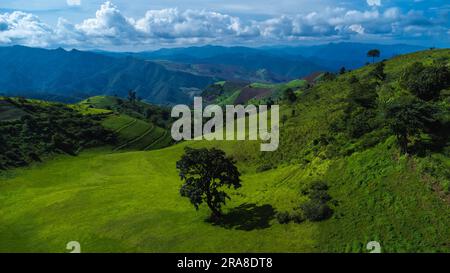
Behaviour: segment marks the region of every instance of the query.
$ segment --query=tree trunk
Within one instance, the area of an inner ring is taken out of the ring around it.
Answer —
[[[398,141],[401,149],[401,153],[405,154],[406,156],[408,153],[408,139],[406,134],[403,134],[398,137]]]
[[[212,212],[212,216],[216,219],[220,218],[221,216],[221,212],[219,211],[213,206],[212,201],[212,197],[210,192],[208,188],[208,191],[206,192],[207,198],[207,204],[209,208],[210,208]]]

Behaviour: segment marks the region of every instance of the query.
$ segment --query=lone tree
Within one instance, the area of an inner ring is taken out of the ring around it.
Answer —
[[[372,63],[376,62],[375,61],[375,57],[376,58],[380,57],[380,50],[376,49],[371,49],[373,50],[369,50],[367,53],[367,56],[372,58]]]
[[[235,165],[236,161],[226,156],[225,152],[215,148],[209,149],[205,148],[199,149],[194,149],[187,147],[183,156],[176,164],[180,178],[185,181],[180,190],[181,196],[188,197],[197,210],[204,201],[212,211],[212,217],[218,219],[221,215],[221,207],[230,197],[223,191],[219,189],[224,186],[237,188],[241,187],[240,173]]]

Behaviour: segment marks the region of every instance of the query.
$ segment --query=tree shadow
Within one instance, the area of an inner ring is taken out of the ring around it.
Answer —
[[[226,214],[222,216],[219,220],[207,220],[216,225],[229,229],[233,229],[249,231],[257,229],[264,229],[270,227],[270,221],[274,219],[275,215],[275,211],[273,207],[267,204],[260,206],[253,204],[244,203],[237,207],[232,209]]]

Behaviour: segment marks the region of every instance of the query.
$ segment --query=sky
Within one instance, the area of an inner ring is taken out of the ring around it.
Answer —
[[[347,0],[343,1],[319,0],[128,0],[0,0],[0,46],[18,45],[49,48],[64,47],[62,48],[97,49],[120,51],[134,51],[149,50],[158,48],[208,44],[257,46],[270,45],[307,45],[334,42],[364,42],[390,44],[404,43],[434,47],[450,47],[450,2],[446,0]]]

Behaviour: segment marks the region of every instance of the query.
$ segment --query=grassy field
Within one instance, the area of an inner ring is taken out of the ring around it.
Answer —
[[[259,252],[297,252],[336,251],[365,252],[365,244],[372,240],[380,240],[385,251],[449,251],[449,208],[427,186],[410,167],[407,160],[393,161],[390,152],[382,146],[351,159],[334,162],[316,162],[308,168],[300,168],[294,165],[284,166],[258,174],[251,164],[238,164],[243,176],[243,187],[238,191],[230,191],[232,200],[226,206],[226,218],[224,225],[216,226],[206,221],[209,211],[203,206],[197,212],[187,199],[179,197],[180,182],[175,167],[175,162],[181,155],[185,146],[214,146],[218,143],[192,142],[148,152],[135,152],[107,154],[102,150],[91,150],[77,157],[61,156],[51,161],[23,169],[3,173],[0,179],[0,205],[2,209],[0,213],[0,251],[35,252],[64,252],[66,242],[75,240],[80,242],[85,252]],[[334,218],[321,223],[279,224],[274,218],[276,211],[291,209],[305,197],[298,194],[301,188],[316,176],[324,176],[332,182],[330,190],[334,198],[340,202]],[[240,143],[221,143],[220,148],[239,157]],[[381,166],[376,158],[382,150],[386,161]],[[367,175],[355,175],[364,169]]]
[[[209,213],[203,206],[197,213],[187,199],[181,198],[178,191],[181,184],[174,167],[185,145],[179,145],[162,150],[147,152],[136,152],[113,154],[105,154],[100,150],[88,152],[74,158],[63,156],[41,165],[6,173],[1,179],[0,218],[1,223],[0,232],[0,251],[15,251],[64,252],[67,241],[78,240],[82,245],[83,251],[122,251],[169,252],[211,251],[216,252],[243,251],[314,251],[313,233],[317,228],[311,224],[297,225],[293,224],[285,225],[274,224],[274,203],[281,206],[288,200],[279,194],[273,195],[267,192],[276,190],[285,195],[291,195],[289,190],[273,184],[273,180],[288,182],[297,170],[292,167],[283,168],[260,175],[250,173],[243,176],[244,186],[239,193],[231,194],[233,200],[226,206],[232,212],[227,223],[227,227],[215,226],[205,221]]]
[[[164,129],[136,118],[121,114],[121,115],[109,115],[102,123],[103,127],[110,129],[118,134],[118,143],[115,149],[120,150],[149,150],[161,148],[169,146],[171,142],[171,138],[166,129]]]

